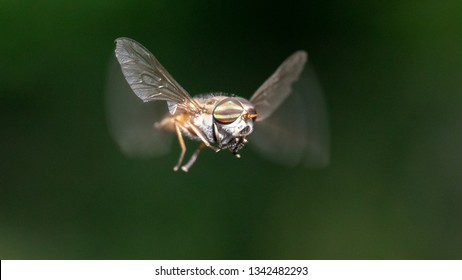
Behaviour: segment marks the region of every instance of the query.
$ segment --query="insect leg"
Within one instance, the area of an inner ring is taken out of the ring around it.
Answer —
[[[193,154],[187,163],[180,168],[185,172],[189,172],[188,171],[195,162],[199,154],[206,146],[203,142],[202,142]]]
[[[210,148],[216,152],[220,151],[220,148],[218,148],[212,145],[207,139],[203,132],[198,128],[194,125],[190,123],[189,126],[202,141],[206,146]]]
[[[179,143],[182,150],[177,164],[173,167],[174,171],[177,171],[181,165],[182,161],[183,161],[184,155],[186,151],[186,146],[180,130],[180,126],[176,121],[174,124],[175,128],[178,138]]]

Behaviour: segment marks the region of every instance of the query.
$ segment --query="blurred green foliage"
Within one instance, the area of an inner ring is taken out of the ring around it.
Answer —
[[[462,112],[462,2],[458,1],[290,1],[282,2],[104,0],[100,1],[21,1],[3,0],[0,4],[1,61],[0,66],[1,172],[0,183],[0,258],[5,259],[400,259],[460,259],[462,255]],[[171,171],[179,152],[177,144],[168,156],[150,160],[130,160],[122,155],[108,133],[105,115],[104,94],[108,62],[113,54],[114,39],[121,36],[134,38],[150,49],[182,85],[192,94],[214,91],[232,92],[248,97],[289,54],[298,49],[306,49],[324,88],[329,111],[332,145],[331,165],[324,170],[289,169],[269,163],[246,148],[239,161],[227,153],[204,152],[188,175]]]

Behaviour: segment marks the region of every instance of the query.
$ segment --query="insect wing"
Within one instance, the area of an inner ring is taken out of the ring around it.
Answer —
[[[292,94],[286,98],[284,102],[271,116],[260,122],[255,124],[254,132],[249,137],[249,141],[260,154],[264,157],[275,162],[290,166],[302,164],[307,167],[326,167],[329,163],[330,152],[329,147],[329,131],[326,106],[322,90],[311,67],[308,65],[298,81],[294,85]]]
[[[257,114],[257,121],[262,121],[269,117],[283,102],[291,92],[292,83],[297,80],[304,67],[307,57],[306,51],[297,51],[285,60],[278,68],[257,90],[253,95],[250,100],[256,106]]]
[[[154,122],[159,120],[167,114],[167,109],[163,102],[153,102],[146,104],[134,95],[121,72],[119,65],[115,58],[112,58],[109,67],[106,91],[106,109],[109,129],[111,134],[124,154],[131,157],[138,157],[143,158],[162,155],[168,152],[171,144],[171,134],[163,130],[157,129],[153,127]]]
[[[164,100],[168,102],[169,111],[173,114],[177,108],[192,112],[198,112],[200,109],[198,105],[192,98],[173,78],[150,52],[140,44],[133,40],[128,38],[118,38],[116,41],[116,48],[115,53],[120,65],[126,80],[136,95],[145,102],[157,100]]]

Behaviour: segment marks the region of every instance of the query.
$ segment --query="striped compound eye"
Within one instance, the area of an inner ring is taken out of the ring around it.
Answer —
[[[236,119],[240,117],[244,110],[240,103],[230,98],[226,98],[218,103],[213,112],[213,117],[218,123],[223,124],[229,124],[233,123]]]

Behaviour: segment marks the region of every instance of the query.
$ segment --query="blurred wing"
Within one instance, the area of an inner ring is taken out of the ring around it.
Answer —
[[[263,121],[255,124],[254,132],[248,137],[249,141],[260,154],[267,159],[286,165],[295,165],[302,164],[307,167],[324,167],[328,165],[330,156],[329,145],[329,134],[327,112],[324,97],[320,86],[316,78],[313,70],[308,66],[297,83],[295,83],[293,92],[275,112],[269,117]]]
[[[131,89],[124,78],[116,59],[112,57],[109,67],[106,91],[106,106],[108,126],[111,134],[124,154],[133,157],[149,157],[162,155],[169,151],[172,135],[166,131],[157,129],[153,127],[154,122],[158,121],[168,113],[165,104],[158,102],[154,102],[145,104],[133,94]]]
[[[270,116],[281,104],[291,92],[291,84],[297,80],[304,67],[307,57],[306,51],[297,51],[284,61],[270,78],[267,79],[253,95],[250,100],[256,106],[257,116],[257,121],[262,121]]]
[[[198,105],[192,98],[171,76],[153,55],[145,48],[140,44],[133,40],[128,38],[118,38],[116,41],[116,48],[115,53],[120,65],[125,78],[132,89],[139,98],[145,102],[156,100],[164,100],[168,102],[169,111],[173,114],[177,107],[192,112],[198,112],[200,109]]]

